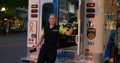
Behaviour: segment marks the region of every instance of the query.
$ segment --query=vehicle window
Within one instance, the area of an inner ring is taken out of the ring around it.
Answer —
[[[45,3],[44,5],[43,3],[42,12],[42,26],[47,25],[45,24],[49,24],[48,19],[50,14],[53,13],[54,13],[54,7],[53,3]]]

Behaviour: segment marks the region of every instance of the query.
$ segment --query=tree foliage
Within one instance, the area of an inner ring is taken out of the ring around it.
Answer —
[[[26,7],[27,9],[28,4],[28,0],[0,0],[0,6],[3,6],[11,8],[20,7]]]
[[[20,18],[19,14],[22,13],[18,10],[16,10],[16,7],[22,7],[27,8],[28,6],[28,0],[0,0],[0,11],[2,7],[5,7],[6,9],[6,11],[2,12],[0,12],[0,19],[5,17],[8,18],[12,18],[16,17]]]

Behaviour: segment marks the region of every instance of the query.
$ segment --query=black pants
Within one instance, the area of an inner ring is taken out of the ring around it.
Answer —
[[[55,48],[56,49],[51,49],[42,47],[40,51],[37,63],[46,63],[44,62],[51,63],[55,63],[56,58],[57,54],[57,49]]]

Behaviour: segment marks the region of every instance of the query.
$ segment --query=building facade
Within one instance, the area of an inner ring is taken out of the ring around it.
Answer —
[[[118,0],[105,0],[104,5],[105,12],[104,10],[105,16],[105,25],[107,29],[115,29],[116,27],[116,21],[118,18],[118,14],[117,10],[119,5],[117,1]]]

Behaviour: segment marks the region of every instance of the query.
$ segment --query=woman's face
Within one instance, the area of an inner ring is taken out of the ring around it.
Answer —
[[[54,25],[56,21],[56,17],[52,15],[50,15],[49,19],[49,23],[52,25]]]

